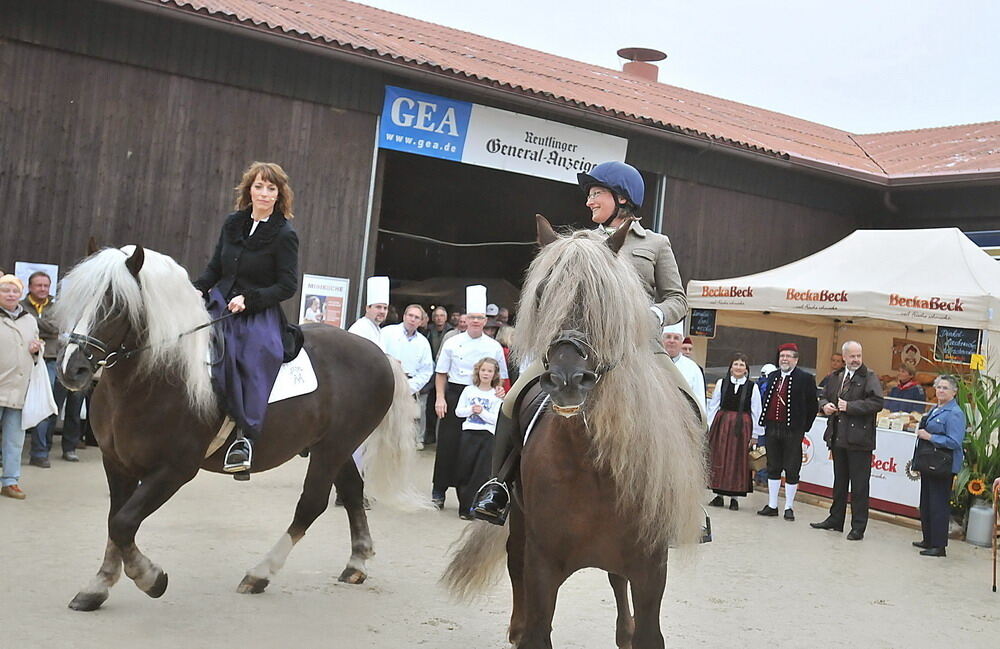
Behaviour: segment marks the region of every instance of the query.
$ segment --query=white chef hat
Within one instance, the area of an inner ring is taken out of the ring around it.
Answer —
[[[481,314],[485,315],[487,310],[487,304],[486,287],[482,285],[474,285],[466,287],[466,314]]]
[[[366,293],[367,297],[366,305],[379,304],[389,304],[389,278],[386,276],[374,276],[367,279]]]
[[[488,317],[492,317],[498,315],[499,309],[496,304],[491,303],[486,306],[485,313]]]
[[[685,324],[684,319],[678,322],[671,325],[664,326],[661,331],[661,335],[668,334],[674,334],[682,336],[682,337],[686,335],[685,328]]]

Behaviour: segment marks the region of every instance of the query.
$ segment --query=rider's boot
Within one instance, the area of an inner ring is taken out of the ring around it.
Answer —
[[[227,451],[223,468],[224,472],[247,476],[248,477],[252,459],[252,445],[250,439],[239,435],[235,441],[230,445]]]
[[[498,525],[504,525],[507,518],[511,498],[507,483],[517,462],[512,462],[502,476],[501,472],[508,458],[514,452],[513,433],[514,423],[500,410],[495,432],[493,460],[493,478],[481,487],[475,497],[472,507],[472,514],[474,518]]]

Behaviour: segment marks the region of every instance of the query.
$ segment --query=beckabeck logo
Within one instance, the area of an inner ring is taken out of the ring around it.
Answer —
[[[845,291],[836,291],[824,290],[818,291],[808,290],[802,291],[794,289],[788,289],[786,292],[786,300],[791,301],[830,302],[844,302],[848,301],[848,293]]]
[[[889,299],[889,306],[899,306],[909,308],[916,308],[929,310],[946,311],[964,311],[964,306],[959,297],[952,300],[945,300],[939,297],[923,298],[918,296],[914,297],[906,297],[895,294],[890,294]]]
[[[872,456],[871,469],[878,471],[882,471],[892,473],[898,473],[898,469],[895,457],[891,457],[887,460],[879,459],[877,455],[873,454]]]
[[[702,293],[702,297],[730,297],[753,298],[753,288],[748,286],[746,287],[738,287],[734,286],[726,287],[717,287],[703,286]]]

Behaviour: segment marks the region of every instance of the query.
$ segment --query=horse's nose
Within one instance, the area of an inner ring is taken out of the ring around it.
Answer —
[[[598,378],[594,372],[588,371],[577,371],[567,376],[562,372],[549,370],[540,375],[540,384],[543,389],[550,394],[554,392],[569,390],[587,392],[593,389],[596,385]]]

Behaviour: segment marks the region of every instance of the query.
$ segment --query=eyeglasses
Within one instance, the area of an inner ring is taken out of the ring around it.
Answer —
[[[587,200],[594,200],[599,198],[602,196],[607,194],[607,192],[603,190],[595,190],[590,192],[587,196]]]

